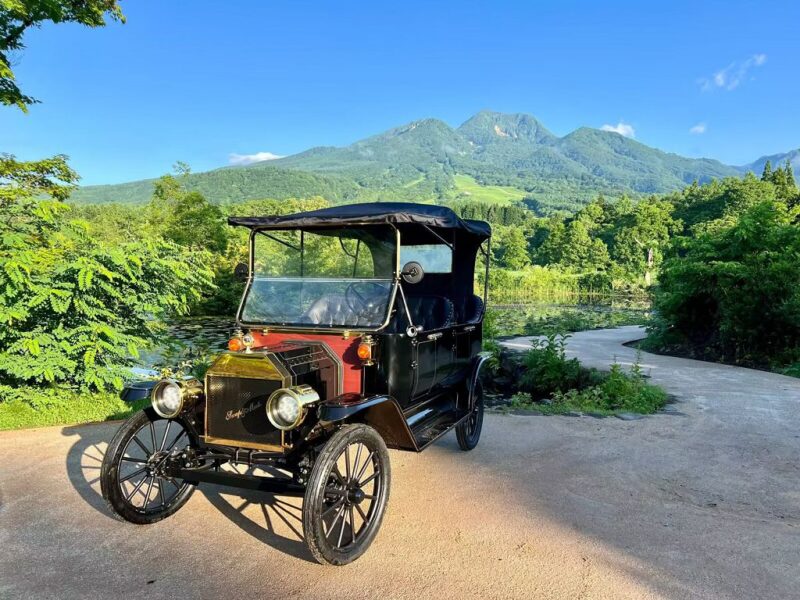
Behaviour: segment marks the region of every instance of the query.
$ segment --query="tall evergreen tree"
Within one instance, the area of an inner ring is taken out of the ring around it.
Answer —
[[[761,177],[761,181],[772,181],[772,169],[770,160],[767,160],[764,167]]]
[[[786,179],[787,183],[790,187],[797,189],[797,187],[793,171],[793,168],[790,160],[788,158],[785,164]]]

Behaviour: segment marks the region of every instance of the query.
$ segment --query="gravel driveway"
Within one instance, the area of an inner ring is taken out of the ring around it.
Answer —
[[[0,598],[349,598],[419,599],[426,598],[761,598],[773,600],[800,596],[800,380],[756,371],[643,354],[642,367],[678,400],[665,413],[635,421],[581,417],[531,417],[487,415],[481,444],[472,453],[460,453],[452,434],[420,455],[392,451],[393,484],[387,517],[374,545],[362,559],[342,569],[313,564],[301,541],[296,500],[210,487],[202,488],[175,517],[144,528],[113,520],[106,513],[97,481],[102,454],[117,425],[109,424],[0,433]],[[636,352],[620,344],[641,336],[638,327],[576,333],[567,350],[593,366],[632,362]],[[525,338],[511,342],[524,347]]]

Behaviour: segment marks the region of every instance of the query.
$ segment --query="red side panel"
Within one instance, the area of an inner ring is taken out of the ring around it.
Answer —
[[[311,334],[280,332],[270,332],[266,334],[252,332],[255,341],[254,348],[274,346],[283,342],[303,340],[323,342],[327,344],[336,355],[343,361],[343,392],[362,394],[362,382],[361,377],[363,366],[357,355],[357,349],[359,342],[359,337],[355,336],[345,340],[340,334]]]

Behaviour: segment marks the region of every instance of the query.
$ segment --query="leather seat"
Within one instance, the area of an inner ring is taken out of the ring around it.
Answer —
[[[469,295],[464,302],[460,314],[459,323],[467,324],[476,323],[479,321],[483,311],[484,305],[482,298],[476,295]]]
[[[329,295],[315,301],[300,320],[303,323],[330,326],[371,327],[381,324],[384,314],[385,301],[370,302],[361,310],[357,312],[350,307],[344,295]]]
[[[414,324],[419,327],[424,331],[428,331],[448,327],[454,323],[454,304],[448,299],[441,296],[426,295],[407,298],[408,305]]]

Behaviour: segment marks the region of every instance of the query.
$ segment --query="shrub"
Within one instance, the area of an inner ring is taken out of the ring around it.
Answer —
[[[672,256],[665,262],[654,298],[654,307],[658,317],[651,328],[651,335],[646,347],[659,347],[665,351],[683,349],[693,356],[751,364],[766,364],[770,362],[794,362],[800,350],[800,230],[794,222],[795,216],[783,203],[768,201],[755,204],[738,215],[710,223],[694,238],[680,238],[675,243]]]
[[[599,375],[597,371],[584,368],[576,358],[566,359],[566,340],[570,336],[551,334],[544,340],[534,340],[532,349],[524,355],[523,362],[525,369],[522,375],[520,385],[521,390],[538,398],[546,397],[555,392],[564,392],[573,388],[582,388],[597,382]]]
[[[159,334],[162,319],[172,313],[184,313],[192,300],[211,284],[211,274],[204,266],[204,253],[185,250],[173,243],[158,239],[123,242],[110,248],[90,235],[84,222],[68,220],[69,207],[61,202],[63,188],[46,189],[53,174],[42,173],[41,163],[19,163],[6,156],[0,162],[0,203],[3,215],[0,226],[0,384],[15,386],[51,386],[55,384],[84,389],[102,390],[121,387],[126,366]],[[73,176],[61,159],[54,159],[59,170],[56,175],[68,180]],[[48,192],[55,200],[42,200],[35,196]],[[30,185],[32,173],[45,185]]]

